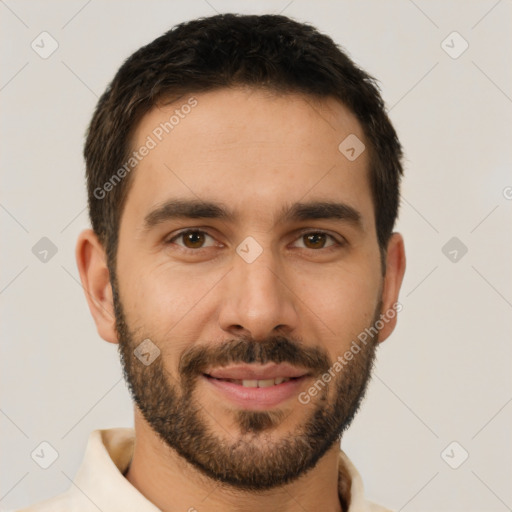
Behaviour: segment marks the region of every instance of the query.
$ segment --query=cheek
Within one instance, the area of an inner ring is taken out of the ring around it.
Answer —
[[[297,288],[302,291],[300,297],[308,307],[310,318],[317,322],[325,335],[332,340],[330,344],[333,350],[337,352],[344,349],[361,332],[372,323],[380,298],[379,292],[382,280],[380,274],[369,268],[364,271],[340,267],[324,276],[311,276],[300,282]]]
[[[205,318],[206,314],[205,308],[208,303],[207,295],[219,281],[223,274],[219,269],[200,272],[193,269],[184,270],[183,266],[175,266],[168,263],[151,267],[151,262],[144,263],[140,260],[138,267],[131,266],[131,271],[124,283],[122,299],[127,316],[131,321],[131,325],[140,326],[146,335],[153,336],[163,344],[169,339],[179,339],[181,344],[186,344],[186,338],[194,338],[194,332],[188,332],[193,319],[192,325],[199,329],[202,325],[197,321],[198,317]]]

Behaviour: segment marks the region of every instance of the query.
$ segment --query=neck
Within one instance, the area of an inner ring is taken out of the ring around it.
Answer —
[[[206,512],[222,510],[226,512],[278,511],[283,512],[310,510],[323,510],[327,512],[343,512],[341,506],[338,493],[339,457],[339,446],[336,442],[321,459],[314,468],[293,482],[271,490],[254,492],[240,490],[213,480],[206,476],[166,445],[148,425],[136,407],[135,410],[135,444],[133,456],[129,469],[125,476],[128,481],[151,502],[163,512],[187,511],[192,512]]]

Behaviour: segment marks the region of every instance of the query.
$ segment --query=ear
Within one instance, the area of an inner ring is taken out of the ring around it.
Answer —
[[[80,234],[77,242],[75,254],[80,277],[90,311],[95,322],[99,335],[106,341],[113,343],[118,343],[111,285],[105,250],[93,230],[87,229]]]
[[[398,301],[399,294],[406,266],[406,262],[404,244],[402,236],[398,233],[393,233],[390,238],[387,248],[386,261],[386,269],[383,286],[382,295],[382,306],[381,315],[384,315],[387,320],[383,322],[384,326],[379,332],[379,343],[388,338],[395,328],[397,320],[397,313],[402,309],[401,305]]]

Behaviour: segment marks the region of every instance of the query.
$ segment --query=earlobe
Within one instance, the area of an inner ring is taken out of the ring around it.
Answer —
[[[401,306],[399,302],[399,294],[405,272],[406,264],[404,242],[402,236],[398,233],[393,233],[390,238],[387,248],[386,261],[386,270],[382,293],[382,308],[381,315],[383,315],[384,325],[379,334],[379,343],[387,339],[394,329],[397,321],[397,313],[401,310]]]
[[[113,343],[118,343],[114,311],[112,291],[110,280],[110,274],[108,269],[105,251],[102,245],[93,230],[87,228],[78,237],[75,254],[80,277],[90,311],[96,324],[99,335],[106,341]]]

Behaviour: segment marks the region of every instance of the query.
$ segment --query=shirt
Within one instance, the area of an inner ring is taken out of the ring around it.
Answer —
[[[93,431],[89,436],[84,459],[70,487],[66,492],[35,504],[17,512],[99,512],[162,512],[158,508],[140,493],[124,476],[132,458],[135,440],[135,432],[133,428],[114,428]],[[340,501],[348,512],[392,512],[387,509],[365,500],[362,480],[358,472],[344,452],[340,449],[339,482],[339,491]]]

